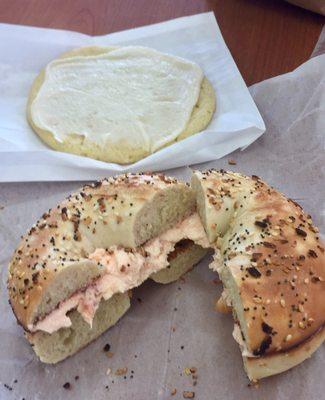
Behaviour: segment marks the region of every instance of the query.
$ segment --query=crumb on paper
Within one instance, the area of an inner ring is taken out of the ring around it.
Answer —
[[[195,397],[195,392],[189,391],[184,391],[183,394],[183,398],[190,398],[190,399]]]
[[[237,164],[235,160],[233,159],[228,159],[228,164],[231,165],[236,165]]]
[[[106,343],[104,347],[103,348],[104,353],[105,352],[109,352],[111,347],[109,343]]]
[[[111,372],[111,368],[108,368],[106,372],[106,375],[109,375]]]
[[[171,390],[171,395],[173,396],[177,393],[177,389],[175,388]]]
[[[127,373],[128,369],[127,367],[122,367],[124,368],[119,368],[115,371],[115,375],[119,376],[124,375]]]
[[[254,387],[256,389],[260,388],[259,387],[259,381],[257,380],[252,380],[248,385],[248,387]]]
[[[190,375],[191,373],[190,368],[186,367],[184,370],[184,372],[186,375]]]
[[[67,382],[63,384],[63,388],[67,390],[71,389],[71,384],[68,382]]]

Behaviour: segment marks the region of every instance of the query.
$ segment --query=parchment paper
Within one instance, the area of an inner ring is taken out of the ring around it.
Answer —
[[[109,172],[148,170],[157,171],[217,159],[238,148],[246,146],[258,138],[265,130],[264,123],[232,58],[223,39],[213,13],[205,13],[103,36],[92,37],[74,32],[0,24],[0,182],[31,181],[89,180],[107,176]],[[32,82],[42,68],[60,54],[72,48],[91,45],[139,45],[148,46],[164,52],[183,57],[198,63],[216,90],[217,110],[211,122],[205,131],[164,149],[130,166],[124,166],[106,163],[65,153],[55,152],[45,145],[31,129],[26,120],[26,101]]]
[[[23,338],[21,328],[17,326],[7,303],[5,284],[7,263],[21,235],[29,228],[42,213],[80,185],[76,182],[75,183],[24,183],[0,184],[0,228],[2,280],[0,302],[0,399],[48,400],[61,399],[98,399],[149,400],[182,399],[183,391],[195,391],[195,399],[206,400],[286,400],[323,399],[325,391],[324,374],[325,351],[323,347],[316,352],[311,359],[286,373],[263,380],[258,389],[247,387],[248,381],[243,371],[240,351],[231,334],[233,325],[231,316],[219,314],[213,311],[214,303],[222,288],[212,282],[217,275],[208,270],[208,260],[203,262],[182,280],[166,286],[155,284],[149,281],[134,292],[131,309],[118,324],[93,343],[73,357],[56,366],[47,366],[38,362],[31,349]],[[325,54],[310,60],[293,72],[258,84],[250,89],[266,123],[267,133],[244,151],[238,151],[221,160],[196,167],[208,167],[225,168],[260,176],[298,202],[312,215],[321,232],[325,233],[324,150],[324,106]],[[184,367],[197,367],[197,386],[192,386],[192,378],[184,373]],[[106,375],[107,368],[115,369],[129,367],[125,376]],[[170,172],[177,177],[189,177],[191,172],[188,167]],[[106,343],[110,343],[113,357],[109,359],[102,350]],[[61,386],[67,382],[71,382],[72,390],[66,390]],[[232,166],[228,165],[228,158],[234,159],[238,165]],[[178,390],[174,398],[170,394],[174,387]],[[9,385],[13,390],[5,389],[4,384]],[[76,382],[74,376],[80,376]]]

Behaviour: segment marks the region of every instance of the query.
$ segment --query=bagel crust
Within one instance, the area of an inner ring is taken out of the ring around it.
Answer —
[[[218,271],[228,295],[231,299],[234,316],[239,323],[245,346],[245,355],[249,357],[246,365],[253,365],[258,358],[287,353],[303,347],[313,337],[324,338],[323,331],[325,319],[325,276],[324,272],[325,258],[323,244],[319,241],[318,230],[313,224],[310,216],[305,214],[299,205],[265,183],[258,176],[249,177],[232,172],[210,170],[205,172],[195,172],[191,183],[197,193],[198,209],[210,241],[218,249],[212,268]],[[324,340],[313,340],[315,346],[309,347],[314,351]],[[280,363],[271,374],[284,370]]]
[[[275,353],[262,357],[243,357],[244,367],[248,376],[251,381],[254,381],[283,372],[298,365],[307,359],[321,346],[325,339],[325,329],[323,328],[318,332],[316,333],[299,345],[290,349],[289,351]]]
[[[105,249],[114,245],[133,249],[159,234],[159,229],[165,230],[172,227],[181,218],[185,218],[195,210],[195,200],[192,190],[185,184],[161,175],[127,174],[85,186],[78,192],[70,196],[56,207],[49,210],[23,237],[11,260],[9,267],[8,288],[11,306],[20,324],[27,330],[29,325],[34,323],[53,310],[63,300],[100,277],[106,272],[104,266],[88,257],[97,248]],[[168,201],[174,203],[173,213],[168,214],[166,207]],[[156,210],[160,211],[158,215],[151,213]],[[155,217],[157,221],[156,226],[152,225]]]

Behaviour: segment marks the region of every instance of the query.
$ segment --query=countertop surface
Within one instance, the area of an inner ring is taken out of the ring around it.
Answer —
[[[324,17],[291,5],[281,0],[167,0],[161,1],[141,0],[30,0],[0,0],[0,22],[72,30],[94,35],[99,35],[158,22],[187,15],[209,11],[214,11],[225,40],[248,86],[249,85],[292,70],[309,58],[316,43],[324,23]]]

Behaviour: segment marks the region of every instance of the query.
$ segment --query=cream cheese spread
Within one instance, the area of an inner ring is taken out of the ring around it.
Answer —
[[[233,334],[232,332],[233,337],[238,344],[239,344],[242,354],[243,357],[255,358],[256,356],[250,351],[249,351],[245,342],[243,339],[240,327],[238,323],[235,323],[234,325]]]
[[[91,326],[96,311],[102,298],[106,300],[110,298],[116,293],[123,293],[139,285],[143,282],[153,273],[165,268],[169,265],[168,258],[168,254],[174,250],[176,243],[184,239],[189,239],[203,247],[210,247],[207,237],[200,219],[197,213],[193,214],[159,236],[149,241],[140,248],[132,250],[125,249],[121,247],[113,246],[106,250],[101,248],[97,249],[89,255],[89,259],[100,263],[106,267],[106,273],[100,278],[91,284],[83,291],[77,292],[68,299],[60,303],[58,307],[49,314],[43,319],[34,324],[28,325],[28,329],[33,332],[41,330],[51,334],[61,328],[71,326],[71,320],[67,314],[70,310],[75,309],[79,312],[87,323]]]

